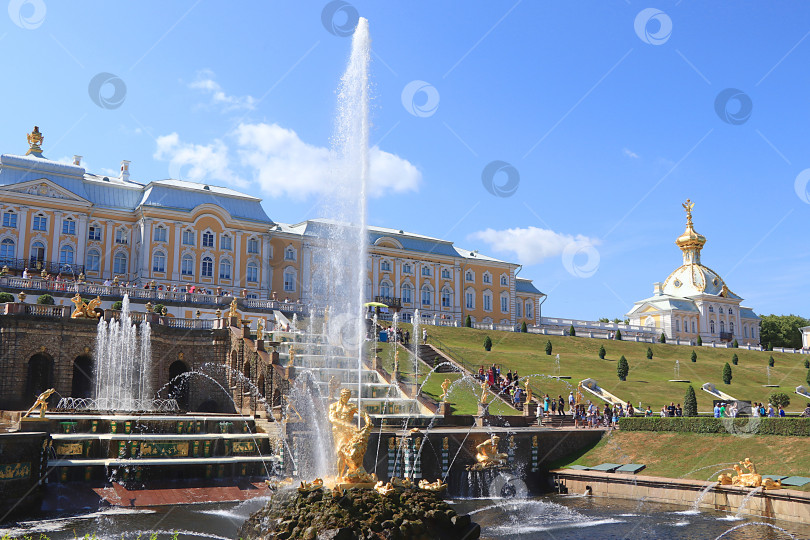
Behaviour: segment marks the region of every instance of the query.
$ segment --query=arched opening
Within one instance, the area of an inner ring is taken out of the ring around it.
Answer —
[[[27,400],[36,398],[40,394],[53,386],[53,375],[54,363],[52,357],[45,353],[37,353],[31,357],[28,363],[28,367],[25,398]]]
[[[189,370],[188,366],[183,361],[177,360],[170,365],[169,370],[169,375],[170,385],[168,394],[169,398],[176,400],[180,408],[184,410],[188,410],[189,400],[189,382],[187,377],[178,377]]]
[[[263,398],[266,394],[265,385],[265,381],[264,372],[259,375],[257,386],[259,392],[260,392]]]
[[[93,385],[93,365],[92,358],[87,355],[83,355],[76,358],[73,365],[73,370],[71,396],[78,398],[86,398],[91,396]]]
[[[228,375],[228,379],[232,388],[236,384],[235,377],[234,373],[236,372],[238,363],[238,353],[234,349],[230,356]]]
[[[200,404],[200,406],[196,408],[200,412],[212,413],[223,412],[219,410],[219,406],[216,401],[212,399],[209,399]]]
[[[244,365],[243,372],[244,377],[248,380],[251,380],[251,369],[250,362],[246,361]]]

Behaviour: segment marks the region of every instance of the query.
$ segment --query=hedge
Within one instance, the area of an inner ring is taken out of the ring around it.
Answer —
[[[771,418],[767,417],[737,418],[720,419],[712,417],[654,417],[626,417],[620,418],[619,428],[623,431],[682,432],[713,434],[750,434],[810,437],[810,418],[802,417]]]

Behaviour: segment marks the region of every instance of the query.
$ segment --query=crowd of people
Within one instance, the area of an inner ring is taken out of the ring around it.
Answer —
[[[485,370],[483,365],[479,366],[478,379],[483,382],[486,382],[490,390],[500,395],[508,397],[509,401],[518,409],[522,408],[526,398],[525,391],[519,386],[520,378],[517,371],[510,370],[503,376],[499,365],[494,364]]]
[[[575,428],[605,428],[614,429],[618,426],[619,418],[627,416],[635,416],[635,410],[633,406],[629,401],[625,406],[621,404],[616,404],[612,406],[605,402],[603,409],[589,400],[587,403],[574,404],[573,392],[569,397],[569,401],[572,406],[574,419]]]

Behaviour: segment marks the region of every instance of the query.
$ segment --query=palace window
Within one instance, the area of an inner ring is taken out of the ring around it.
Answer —
[[[296,283],[296,274],[294,269],[287,269],[284,273],[284,292],[294,292]]]
[[[508,279],[506,275],[501,275],[500,282],[501,286],[508,286]]]
[[[162,273],[165,272],[166,264],[166,254],[162,251],[156,251],[153,257],[153,272],[158,272]]]
[[[128,244],[128,237],[127,232],[124,228],[120,228],[116,230],[115,237],[115,243],[124,245]]]
[[[380,296],[383,297],[387,298],[391,296],[391,286],[389,282],[385,281],[383,281],[380,285]]]
[[[732,308],[728,308],[728,313],[729,315],[733,314],[733,312]]]
[[[427,276],[427,277],[431,276],[431,270],[429,266],[423,265],[421,271],[421,275],[423,276]]]
[[[491,284],[491,276],[488,272],[483,274],[483,278],[482,279],[483,283],[487,284]]]
[[[33,221],[33,230],[38,231],[47,231],[47,217],[43,215],[35,215]]]
[[[404,304],[411,304],[413,300],[412,295],[413,290],[410,284],[407,283],[402,285],[401,290],[401,299]]]
[[[182,257],[181,262],[181,274],[185,276],[193,276],[193,259],[191,255],[187,254]]]
[[[446,269],[442,269],[442,279],[451,279],[451,272],[450,270],[445,268]]]
[[[492,298],[491,293],[487,292],[485,292],[483,296],[483,309],[488,312],[492,312]]]
[[[0,243],[0,263],[7,264],[15,259],[15,241],[9,238],[5,238]]]
[[[517,301],[516,304],[516,317],[518,318],[522,318],[522,301]]]
[[[101,241],[101,227],[96,225],[91,225],[88,230],[88,240],[95,241]]]
[[[59,261],[61,265],[72,265],[74,262],[74,255],[75,253],[73,247],[69,245],[64,245],[60,250],[60,256]]]
[[[447,308],[452,307],[452,291],[448,288],[443,288],[441,294],[441,303],[442,307]]]
[[[10,228],[17,228],[17,215],[14,211],[3,212],[3,227]]]
[[[220,244],[220,248],[223,250],[232,250],[232,238],[228,235],[226,234],[221,237]]]
[[[744,327],[744,337],[747,338],[748,338],[748,327]]]
[[[712,319],[712,321],[710,321],[710,333],[713,334],[715,333],[715,323]]]
[[[114,269],[113,270],[114,274],[127,274],[127,255],[123,252],[118,252],[114,257],[113,265]]]
[[[259,254],[258,240],[254,238],[250,238],[248,241],[247,246],[247,252],[253,254]]]
[[[404,263],[402,266],[402,272],[405,274],[412,274],[412,267],[410,263]]]
[[[76,222],[70,218],[66,218],[62,223],[62,234],[67,235],[75,235],[76,227]]]
[[[709,306],[709,312],[712,313],[714,312],[714,308],[713,306]]]
[[[202,236],[202,247],[207,248],[214,248],[214,234],[209,231],[205,231]]]
[[[384,272],[390,272],[391,270],[391,265],[389,261],[385,260],[381,262],[381,271]]]
[[[693,320],[691,324],[691,327],[692,333],[696,333],[696,322]]]
[[[732,321],[730,321],[729,326],[729,331],[733,336],[734,332],[734,322]]]
[[[680,332],[680,321],[681,320],[677,319],[675,321],[675,330],[676,332]]]
[[[187,229],[182,232],[182,245],[195,246],[195,233],[192,229]]]
[[[473,272],[468,270],[465,274],[465,281],[470,282],[474,282],[474,274]]]
[[[41,262],[45,260],[45,245],[41,242],[38,241],[33,243],[31,247],[30,258],[31,263]]]
[[[157,226],[154,230],[154,241],[159,242],[167,242],[167,229],[163,226]]]
[[[285,255],[284,259],[288,261],[295,261],[296,259],[296,253],[295,249],[291,246],[288,246],[285,250]]]
[[[231,280],[231,271],[232,267],[230,259],[222,259],[220,262],[219,278],[225,280]]]
[[[722,307],[719,308],[719,313],[722,314],[724,313],[724,311]]]
[[[86,270],[89,272],[99,272],[100,266],[100,255],[98,251],[94,249],[88,251],[86,259]]]
[[[724,321],[720,321],[720,331],[721,333],[725,333],[725,323]]]
[[[527,319],[533,319],[533,305],[532,301],[527,301],[526,304],[526,308],[525,310]]]
[[[422,305],[426,306],[430,306],[432,303],[432,292],[428,286],[424,286],[421,291],[421,301]]]
[[[509,309],[508,308],[508,298],[505,294],[500,297],[500,302],[501,304],[500,308],[502,313],[508,313]]]
[[[247,265],[246,270],[246,281],[253,283],[258,283],[258,265],[252,262]]]
[[[213,261],[211,257],[203,257],[201,265],[201,276],[209,278],[213,276]]]
[[[475,294],[472,289],[468,289],[465,293],[465,303],[466,309],[470,310],[475,309]]]

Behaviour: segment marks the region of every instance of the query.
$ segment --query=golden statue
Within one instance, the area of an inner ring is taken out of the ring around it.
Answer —
[[[447,484],[442,482],[441,479],[438,479],[434,482],[430,482],[424,479],[418,481],[418,487],[423,490],[428,491],[439,493],[444,492],[447,488]]]
[[[39,417],[44,418],[46,412],[48,407],[47,400],[55,391],[54,387],[41,393],[38,397],[35,403],[22,417],[29,417],[30,413],[34,411],[38,407],[40,408],[40,412]]]
[[[410,478],[406,477],[401,479],[397,477],[392,477],[391,482],[395,488],[396,487],[406,489],[412,488],[414,484],[413,483]]]
[[[305,482],[303,480],[298,488],[299,493],[307,493],[323,489],[324,485],[322,479],[317,478],[311,482]]]
[[[330,379],[328,383],[328,399],[331,401],[335,399],[335,395],[340,386],[340,383],[337,378],[333,375]]]
[[[480,402],[483,406],[487,404],[488,390],[488,383],[485,381],[481,383],[482,394],[481,392]]]
[[[288,352],[289,356],[289,365],[293,365],[295,358],[295,348],[291,345]]]
[[[263,340],[264,336],[264,326],[263,319],[258,319],[257,324],[257,340]]]
[[[340,391],[340,399],[329,406],[328,419],[332,425],[333,439],[337,461],[338,483],[361,484],[372,482],[376,484],[376,477],[367,473],[362,465],[372,427],[372,423],[368,414],[363,411],[362,415],[365,425],[361,428],[356,427],[353,418],[358,412],[357,406],[350,402],[351,392],[348,388]]]
[[[527,403],[531,403],[533,396],[532,390],[529,384],[528,376],[525,380],[525,389],[526,397],[525,402]]]
[[[577,388],[576,394],[576,398],[575,402],[577,406],[578,405],[582,403],[583,397],[583,386],[581,380]]]
[[[761,475],[757,473],[755,465],[751,462],[749,458],[746,458],[733,466],[733,468],[737,474],[733,476],[729,474],[725,473],[719,475],[717,480],[720,485],[728,485],[759,488],[768,489],[778,489],[782,488],[781,482],[768,478],[763,479]],[[743,467],[749,472],[743,473],[742,468]]]
[[[75,306],[75,308],[70,317],[74,319],[79,318],[99,318],[100,314],[94,311],[96,308],[101,305],[102,302],[99,296],[89,302],[84,302],[80,295],[77,293],[71,299]]]
[[[379,481],[375,484],[374,488],[381,496],[385,496],[390,494],[394,492],[395,488],[390,482],[386,483]]]
[[[446,402],[448,395],[448,390],[451,384],[451,383],[450,379],[446,378],[441,385],[443,392],[441,395],[441,400],[442,402]]]
[[[476,456],[477,463],[470,468],[472,470],[479,470],[502,467],[506,464],[507,454],[498,452],[498,444],[500,440],[500,436],[494,435],[490,438],[476,446],[477,453]]]
[[[230,306],[228,316],[231,317],[237,317],[237,302],[235,297],[230,304]]]
[[[34,129],[31,133],[27,134],[27,139],[29,146],[29,150],[25,153],[28,155],[34,153],[41,153],[42,151],[41,146],[44,140],[44,136],[42,134],[39,130],[38,126],[34,126]]]
[[[685,210],[687,214],[687,226],[691,226],[693,225],[692,220],[692,210],[694,207],[694,203],[689,199],[687,199],[685,203],[681,204]]]

